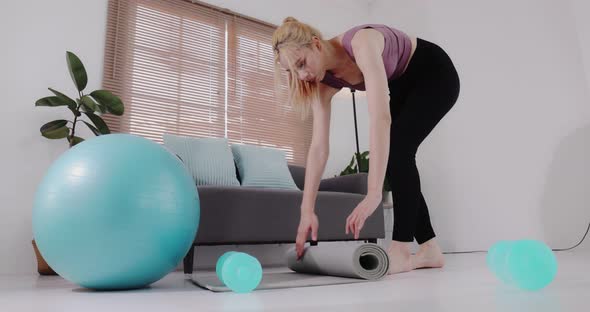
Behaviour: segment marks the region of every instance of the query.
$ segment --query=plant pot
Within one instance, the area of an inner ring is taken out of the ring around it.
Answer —
[[[35,240],[32,240],[32,244],[36,255],[37,261],[37,270],[40,275],[57,275],[57,274],[47,263],[44,259],[39,251],[35,242]]]

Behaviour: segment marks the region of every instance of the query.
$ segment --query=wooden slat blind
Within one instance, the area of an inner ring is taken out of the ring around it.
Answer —
[[[162,133],[170,133],[198,137],[227,137],[231,143],[245,143],[278,148],[284,150],[290,163],[304,165],[311,136],[311,120],[302,121],[297,113],[282,100],[286,93],[286,85],[281,89],[285,92],[278,98],[274,92],[274,61],[271,39],[274,27],[202,5],[182,0],[109,0],[105,54],[103,87],[120,96],[125,105],[125,114],[119,117],[108,115],[103,116],[113,132],[122,132],[140,135],[158,142],[162,142]]]

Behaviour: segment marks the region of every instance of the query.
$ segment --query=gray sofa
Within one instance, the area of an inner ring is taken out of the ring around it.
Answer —
[[[300,206],[303,194],[305,167],[288,165],[294,181],[300,190],[269,189],[234,186],[198,186],[200,205],[200,222],[197,234],[193,244],[184,259],[184,273],[192,273],[195,245],[221,245],[294,243],[300,215]],[[321,181],[315,207],[320,223],[318,234],[318,242],[355,240],[352,234],[345,235],[345,223],[348,216],[367,192],[367,173],[354,174],[325,179]],[[366,221],[358,239],[376,243],[378,238],[385,238],[383,210],[381,204]]]

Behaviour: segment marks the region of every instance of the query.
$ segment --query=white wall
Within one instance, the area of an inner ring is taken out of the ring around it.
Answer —
[[[588,57],[583,61],[581,53],[588,55],[588,18],[580,12],[589,6],[580,0],[572,0],[578,9],[572,10],[556,1],[498,1],[491,3],[454,0],[441,3],[434,1],[302,1],[295,5],[290,2],[210,0],[206,2],[277,24],[289,14],[318,27],[326,37],[331,37],[354,25],[366,22],[387,23],[441,44],[454,59],[462,78],[462,94],[456,106],[423,144],[418,157],[424,188],[441,242],[446,250],[483,249],[496,239],[526,236],[544,238],[555,247],[563,247],[575,242],[589,216],[583,205],[588,203],[588,152],[590,109],[588,102],[588,86],[584,76],[583,63],[588,77]],[[101,84],[107,1],[56,0],[50,2],[0,2],[0,37],[4,41],[0,53],[0,85],[7,114],[0,127],[5,143],[1,160],[0,273],[34,272],[35,262],[31,246],[31,208],[33,194],[46,169],[67,148],[64,141],[49,141],[39,135],[38,128],[45,122],[67,116],[66,110],[33,107],[36,99],[49,95],[48,86],[71,94],[75,90],[68,74],[64,55],[66,50],[74,51],[81,57],[89,74],[89,89],[99,88]],[[345,167],[354,151],[354,132],[350,94],[343,90],[333,101],[331,153],[325,176],[336,175]],[[360,91],[357,95],[361,149],[368,150],[366,99]],[[257,253],[267,264],[280,260],[280,250],[246,246],[236,248]],[[223,251],[231,247],[209,247],[200,253],[198,262],[210,263]]]
[[[584,65],[584,69],[586,76],[586,81],[589,91],[590,89],[590,2],[583,0],[571,0],[572,9],[575,19],[578,37]]]
[[[68,109],[44,108],[35,108],[35,101],[42,97],[52,95],[47,88],[52,87],[74,97],[76,90],[70,78],[65,59],[66,49],[76,53],[82,60],[88,73],[88,90],[95,90],[101,86],[107,0],[93,1],[60,0],[56,1],[0,1],[2,48],[0,52],[0,84],[5,114],[0,126],[3,143],[3,151],[0,161],[0,197],[1,201],[0,228],[0,273],[10,273],[33,272],[36,264],[31,244],[32,234],[31,222],[32,198],[38,183],[51,163],[68,148],[65,140],[51,141],[40,136],[39,129],[41,125],[55,119],[70,118]],[[90,135],[82,129],[83,138]]]
[[[590,93],[590,2],[582,0],[571,0],[572,6],[571,8],[575,17],[576,26],[584,67],[585,77],[588,93]],[[590,236],[587,236],[585,242],[581,245],[581,249],[590,250]],[[585,210],[590,210],[590,203],[586,202]],[[589,174],[590,170],[587,169],[580,174]],[[590,99],[586,101],[586,106],[590,106]],[[588,190],[588,183],[586,183],[586,193]],[[588,141],[585,142],[586,148],[588,145]],[[586,161],[589,159],[587,156]],[[586,157],[588,154],[586,151]],[[590,98],[588,95],[587,99]]]

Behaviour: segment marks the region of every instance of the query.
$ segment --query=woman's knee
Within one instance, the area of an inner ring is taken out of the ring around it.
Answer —
[[[388,159],[388,167],[394,168],[405,167],[410,164],[415,163],[416,151],[413,147],[397,145],[398,146],[391,146]]]
[[[414,179],[417,172],[416,162],[415,157],[415,153],[400,151],[391,152],[389,159],[388,166],[388,181],[393,190],[401,188],[410,181]]]

